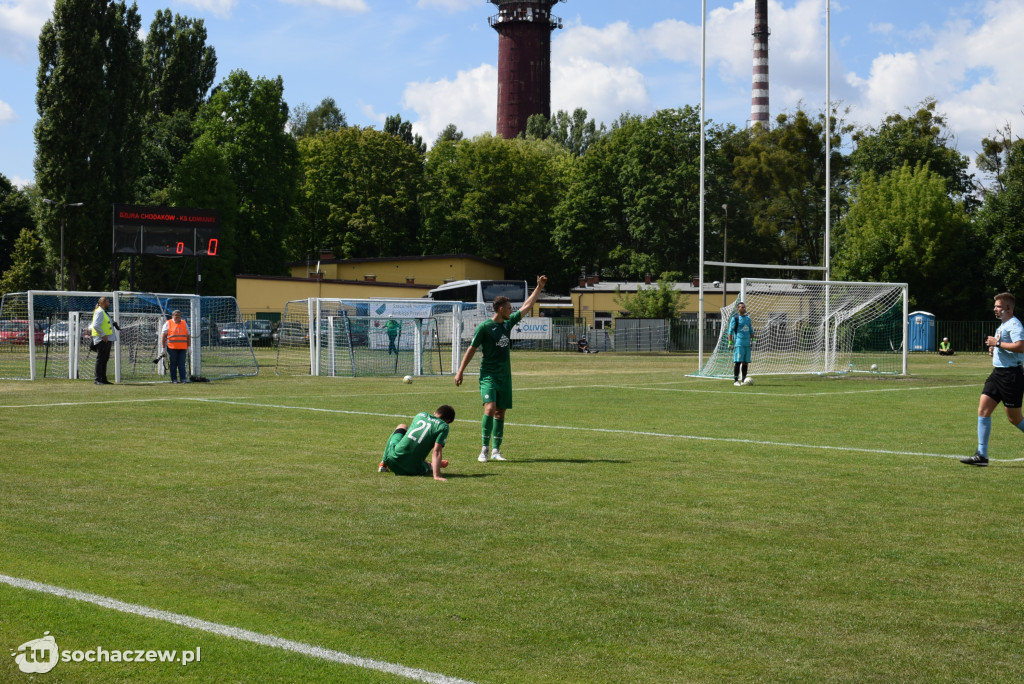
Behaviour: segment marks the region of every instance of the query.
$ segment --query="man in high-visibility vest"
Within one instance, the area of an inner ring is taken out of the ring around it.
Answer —
[[[949,342],[948,337],[944,337],[939,346],[939,354],[945,356],[952,356],[954,353]]]
[[[171,319],[165,322],[160,337],[160,347],[166,347],[172,383],[183,383],[187,381],[186,368],[186,359],[189,341],[188,324],[182,319],[180,310],[173,310]]]
[[[115,330],[116,326],[107,311],[110,305],[110,299],[104,296],[99,298],[89,327],[91,335],[93,346],[97,353],[95,368],[95,377],[94,384],[99,385],[111,384],[107,378],[107,367],[112,345],[116,338]]]

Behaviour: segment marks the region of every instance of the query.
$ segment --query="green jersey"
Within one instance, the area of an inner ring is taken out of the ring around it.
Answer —
[[[394,472],[401,474],[418,474],[423,471],[424,461],[430,457],[435,444],[445,445],[449,432],[449,424],[437,417],[421,411],[415,416],[406,432],[385,457],[385,461]]]
[[[492,319],[488,319],[480,323],[476,328],[470,346],[480,349],[483,355],[480,366],[480,375],[501,378],[511,378],[510,350],[511,346],[511,331],[522,318],[523,314],[521,310],[512,313],[510,317],[503,323],[497,323]]]

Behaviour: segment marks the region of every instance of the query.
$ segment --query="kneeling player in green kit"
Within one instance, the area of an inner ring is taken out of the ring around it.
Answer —
[[[411,422],[411,427],[400,423],[388,440],[378,472],[392,472],[397,475],[433,475],[434,480],[447,481],[440,473],[441,469],[448,466],[448,461],[441,458],[449,431],[449,425],[454,421],[455,412],[452,406],[442,405],[431,416],[424,412],[418,413]],[[430,463],[426,460],[429,453]]]

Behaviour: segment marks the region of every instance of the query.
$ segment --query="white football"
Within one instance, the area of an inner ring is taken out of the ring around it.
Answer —
[[[877,364],[872,364],[870,368],[873,371],[877,371],[878,369],[878,368]]]
[[[413,377],[409,375],[405,375],[407,376],[404,376],[403,381],[405,384],[411,384],[413,381]]]
[[[752,376],[747,376],[743,381],[744,386],[745,385],[752,385],[754,384],[754,380]]]

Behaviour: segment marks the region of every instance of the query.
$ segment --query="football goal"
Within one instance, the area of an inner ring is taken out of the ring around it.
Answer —
[[[105,296],[111,299],[110,316],[119,326],[110,361],[116,382],[165,380],[165,364],[160,362],[159,337],[163,324],[176,308],[188,322],[191,340],[188,357],[189,374],[214,379],[257,375],[258,365],[247,336],[234,333],[242,327],[242,318],[235,297],[132,292],[28,291],[5,294],[0,305],[0,329],[6,331],[0,344],[0,378],[34,380],[40,378],[92,378],[95,365],[95,354],[91,347],[88,328],[99,296]]]
[[[477,323],[487,316],[483,304],[395,299],[356,299],[312,298],[287,302],[278,331],[276,374],[340,377],[370,376],[439,375],[453,373]]]
[[[733,358],[728,339],[728,327],[738,301],[745,302],[754,332],[748,375],[850,373],[907,374],[907,327],[908,305],[906,284],[762,279],[744,278],[741,285],[741,295],[737,301],[721,310],[722,324],[717,345],[702,369],[694,375],[701,377],[733,378]]]

